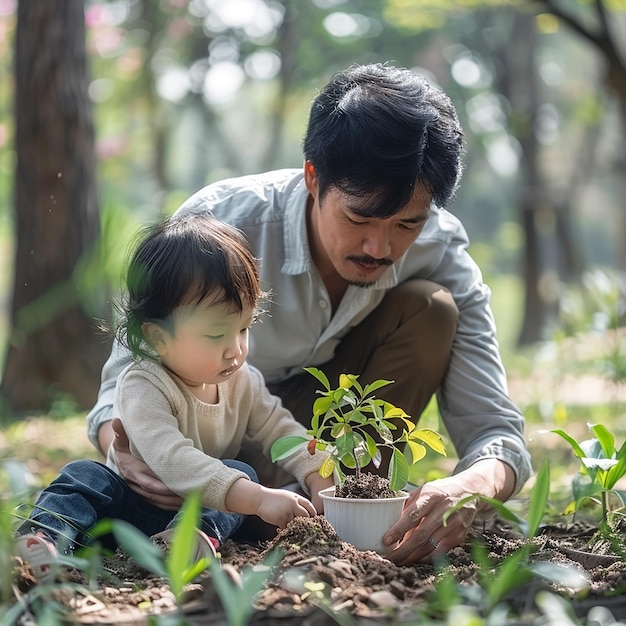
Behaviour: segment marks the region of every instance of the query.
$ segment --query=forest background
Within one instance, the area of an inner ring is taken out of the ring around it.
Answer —
[[[0,0],[0,257],[0,403],[4,422],[35,413],[81,411],[93,405],[111,339],[98,328],[98,319],[111,323],[129,241],[139,225],[172,213],[184,198],[209,182],[231,176],[302,165],[301,143],[311,100],[334,72],[354,63],[387,62],[414,69],[445,90],[454,101],[466,132],[466,168],[459,194],[449,209],[463,221],[472,241],[470,249],[493,292],[493,304],[506,367],[520,377],[545,366],[561,377],[568,367],[603,368],[603,375],[620,382],[626,374],[626,360],[618,331],[626,313],[626,151],[626,0],[239,0]],[[554,349],[569,336],[585,338],[573,359]],[[611,333],[612,342],[601,358],[589,351],[593,337]]]

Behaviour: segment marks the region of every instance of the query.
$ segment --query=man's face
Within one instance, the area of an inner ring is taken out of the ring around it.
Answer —
[[[308,162],[305,166],[305,181],[311,196],[309,220],[309,239],[313,259],[323,279],[334,272],[349,284],[364,287],[371,286],[384,272],[386,268],[401,257],[421,232],[429,215],[431,197],[422,189],[417,189],[406,207],[397,214],[385,219],[363,216],[363,199],[349,196],[335,188],[330,188],[320,200],[316,175]]]

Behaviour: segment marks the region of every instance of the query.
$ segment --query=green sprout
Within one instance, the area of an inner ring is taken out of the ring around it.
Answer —
[[[340,486],[345,482],[345,469],[355,470],[356,475],[371,462],[376,467],[380,466],[383,448],[391,452],[388,475],[391,490],[396,491],[403,489],[408,481],[410,467],[426,456],[427,446],[441,455],[447,455],[441,436],[431,429],[418,429],[407,414],[401,409],[388,402],[373,396],[373,392],[393,382],[386,380],[377,380],[363,387],[355,374],[340,374],[338,387],[333,389],[324,373],[315,367],[304,368],[323,385],[324,389],[317,392],[321,396],[314,401],[311,425],[306,437],[289,436],[278,439],[271,448],[271,455],[274,462],[290,456],[305,446],[312,455],[317,450],[325,452],[329,455],[322,465],[319,471],[323,477],[336,476]]]
[[[597,502],[598,495],[602,506],[603,519],[606,523],[611,508],[610,503],[611,494],[617,499],[620,508],[626,506],[626,493],[615,489],[615,485],[626,473],[626,441],[617,450],[614,435],[603,424],[588,424],[589,428],[595,437],[579,442],[561,429],[556,429],[549,431],[562,437],[571,447],[575,455],[581,462],[580,473],[584,480],[573,480],[574,501],[566,508],[566,513],[578,511],[584,502],[588,500]]]

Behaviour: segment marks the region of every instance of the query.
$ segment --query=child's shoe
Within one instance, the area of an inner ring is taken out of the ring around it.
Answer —
[[[45,583],[52,582],[54,578],[54,571],[52,564],[56,559],[58,555],[57,551],[54,545],[51,541],[41,534],[28,533],[17,537],[15,541],[16,551],[21,558],[30,565],[33,572],[38,583]]]

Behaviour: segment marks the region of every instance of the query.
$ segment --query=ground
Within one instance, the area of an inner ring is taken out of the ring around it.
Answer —
[[[279,624],[283,626],[322,626],[339,623],[329,615],[329,608],[346,616],[342,624],[368,624],[417,623],[415,616],[420,610],[432,617],[439,610],[432,594],[435,579],[448,571],[466,592],[456,600],[483,610],[488,604],[487,597],[476,592],[481,588],[494,593],[494,585],[480,579],[476,553],[471,547],[477,542],[484,547],[490,561],[496,563],[518,553],[523,544],[531,546],[530,563],[551,562],[555,567],[557,583],[521,584],[522,569],[516,568],[515,589],[505,597],[513,614],[520,614],[525,620],[514,624],[540,624],[532,608],[532,598],[539,587],[549,587],[572,601],[579,615],[586,615],[590,607],[598,604],[609,606],[616,619],[626,618],[626,594],[626,575],[623,531],[618,531],[611,537],[598,535],[594,526],[583,524],[544,526],[538,536],[528,544],[517,532],[496,519],[473,531],[466,544],[448,554],[448,563],[437,573],[432,565],[422,564],[409,567],[398,567],[376,553],[359,551],[339,539],[323,517],[296,519],[272,540],[254,545],[227,541],[221,549],[222,569],[235,581],[249,568],[258,565],[268,554],[281,550],[283,559],[268,572],[265,586],[257,598],[250,624]],[[102,582],[88,592],[57,586],[51,597],[69,609],[73,623],[148,624],[147,614],[167,614],[175,609],[173,597],[166,583],[137,567],[119,551],[115,558],[107,559],[106,566],[116,577]],[[186,623],[196,626],[228,623],[212,582],[211,574],[207,572],[190,585],[183,606]],[[20,591],[27,594],[33,583],[28,568],[16,560]],[[66,581],[84,582],[76,571],[63,573]],[[440,600],[450,603],[450,596]],[[26,620],[22,624],[38,623]]]

